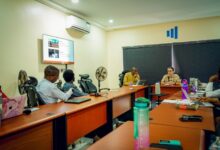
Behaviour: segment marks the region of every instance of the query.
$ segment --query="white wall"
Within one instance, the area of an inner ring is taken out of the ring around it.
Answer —
[[[47,64],[42,64],[42,34],[46,34],[73,40],[75,49],[75,64],[67,67],[74,70],[76,74],[76,78],[78,79],[78,74],[83,73],[87,73],[91,75],[94,82],[97,84],[95,77],[95,70],[99,65],[107,66],[106,43],[106,32],[98,27],[94,26],[91,27],[91,33],[83,36],[80,32],[65,29],[65,22],[66,14],[63,13],[38,2],[33,0],[1,0],[0,3],[0,84],[5,92],[10,96],[18,94],[17,83],[17,79],[19,70],[22,69],[26,70],[28,74],[36,77],[40,80],[43,76],[43,71]],[[55,65],[60,69],[64,68],[64,65]],[[102,85],[107,87],[107,81],[103,81]],[[62,73],[59,77],[62,78]]]
[[[114,30],[107,33],[108,66],[109,74],[109,86],[112,88],[118,87],[118,74],[123,71],[123,51],[122,47],[130,46],[143,45],[178,42],[191,41],[203,40],[214,39],[220,39],[220,29],[219,31],[220,23],[220,17],[215,17],[211,18],[199,19],[195,20],[181,21],[168,23],[149,25],[137,27],[122,29]],[[166,37],[166,31],[174,27],[174,26],[178,26],[179,30],[179,37],[177,40]]]
[[[94,81],[97,85],[97,81],[94,76],[96,68],[102,65],[108,67],[108,79],[102,83],[102,87],[107,87],[108,85],[112,88],[118,87],[118,75],[123,69],[123,59],[122,48],[123,46],[146,45],[150,44],[167,43],[187,41],[213,39],[220,39],[220,32],[219,28],[220,24],[220,17],[216,17],[203,19],[174,22],[161,24],[151,25],[115,30],[107,32],[95,26],[92,26],[91,33],[84,36],[80,33],[72,30],[65,30],[65,22],[66,14],[44,5],[34,0],[1,0],[0,3],[0,84],[8,95],[13,95],[18,94],[17,83],[17,78],[19,70],[22,69],[26,70],[28,74],[36,77],[40,80],[43,76],[43,71],[46,65],[47,64],[42,64],[42,34],[46,34],[59,37],[73,40],[75,45],[75,65],[69,65],[69,68],[74,70],[78,80],[78,74],[83,73],[89,73]],[[171,39],[166,37],[166,32],[165,31],[177,25],[179,28],[179,39],[177,40]],[[61,69],[65,67],[62,65],[55,65]]]

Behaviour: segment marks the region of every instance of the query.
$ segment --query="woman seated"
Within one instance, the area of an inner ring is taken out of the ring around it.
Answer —
[[[175,72],[173,67],[168,67],[167,70],[167,74],[164,75],[161,81],[161,84],[164,85],[171,85],[180,84],[181,83],[181,79],[180,79],[179,75],[173,73]]]

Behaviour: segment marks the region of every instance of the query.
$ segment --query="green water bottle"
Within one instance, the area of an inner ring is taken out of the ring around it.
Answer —
[[[135,105],[133,111],[134,109],[134,130],[135,146],[135,150],[144,149],[144,148],[148,148],[150,143],[149,140],[149,116],[150,100],[142,97],[135,99]]]

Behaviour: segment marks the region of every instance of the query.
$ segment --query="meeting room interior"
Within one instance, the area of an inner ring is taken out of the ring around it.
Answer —
[[[88,150],[129,150],[152,149],[199,150],[208,150],[220,149],[220,12],[220,0],[80,0],[0,0],[0,150]]]

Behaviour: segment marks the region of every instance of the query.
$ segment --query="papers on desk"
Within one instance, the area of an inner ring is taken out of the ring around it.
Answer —
[[[166,99],[161,102],[163,103],[167,103],[180,104],[190,104],[192,103],[188,100],[170,100]]]
[[[198,103],[198,102],[191,101],[187,100],[172,100],[166,99],[161,102],[163,103],[167,103],[180,104],[184,104],[188,105]],[[214,107],[214,105],[208,102],[199,102],[199,105],[203,107]]]

